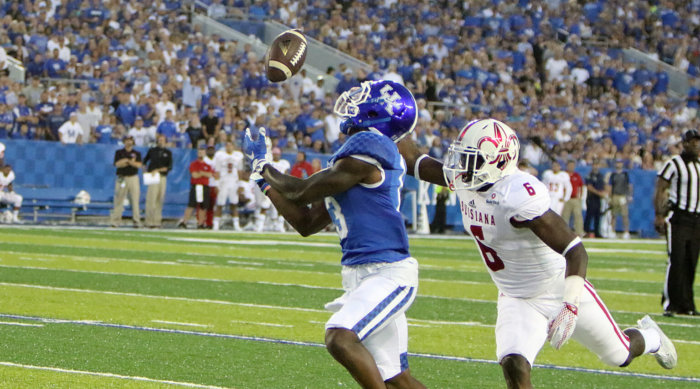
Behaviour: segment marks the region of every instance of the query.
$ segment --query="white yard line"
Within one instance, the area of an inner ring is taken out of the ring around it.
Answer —
[[[328,312],[324,310],[293,307],[275,306],[267,305],[244,303],[239,303],[227,301],[206,299],[198,299],[181,297],[150,295],[134,293],[107,291],[102,291],[86,289],[68,288],[46,286],[16,283],[12,283],[0,282],[0,286],[4,286],[19,287],[37,289],[61,291],[92,294],[100,294],[143,298],[190,302],[207,303],[221,305],[242,306],[256,308],[292,311],[312,312],[319,313],[325,313]]]
[[[0,362],[0,365],[5,366],[27,369],[49,371],[64,373],[95,376],[110,378],[114,378],[128,380],[157,383],[174,385],[179,386],[195,388],[220,389],[225,389],[225,387],[206,385],[184,382],[154,379],[145,377],[135,376],[130,376],[103,372],[81,371],[82,370],[65,369],[54,367],[41,366],[21,364],[10,362]]]
[[[289,246],[324,247],[338,247],[337,243],[302,242],[298,241],[270,240],[243,240],[221,239],[188,238],[174,237],[167,237],[168,240],[188,242],[205,243],[213,243],[233,245],[265,246],[276,246],[280,245]]]
[[[234,323],[241,324],[258,325],[263,326],[280,327],[287,328],[293,328],[293,325],[289,325],[276,323],[258,322],[233,320],[230,322]]]
[[[21,327],[43,327],[43,325],[41,324],[35,324],[16,322],[10,322],[0,321],[0,325],[23,326]]]
[[[180,322],[161,320],[151,320],[152,322],[164,324],[169,324],[185,326],[196,327],[205,328],[210,326],[207,325],[195,323],[181,322]]]

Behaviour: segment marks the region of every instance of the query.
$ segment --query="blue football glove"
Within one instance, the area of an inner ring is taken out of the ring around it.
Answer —
[[[244,140],[244,152],[251,160],[252,173],[259,175],[262,175],[264,166],[271,162],[272,158],[268,146],[268,142],[265,129],[261,127],[259,130],[259,134],[256,140],[253,140],[249,128],[246,129]]]

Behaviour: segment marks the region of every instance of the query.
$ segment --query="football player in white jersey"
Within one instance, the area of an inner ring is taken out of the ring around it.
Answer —
[[[238,173],[242,170],[244,156],[242,152],[235,149],[234,142],[228,139],[225,145],[225,149],[217,151],[213,159],[215,171],[219,173],[218,190],[215,213],[213,221],[213,229],[219,231],[222,212],[223,207],[228,204],[230,208],[234,230],[239,231],[240,227],[238,208],[239,197],[238,192],[240,178]]]
[[[288,160],[281,158],[281,149],[275,146],[272,150],[272,158],[271,165],[280,172],[284,174],[288,174],[291,168],[291,164]],[[270,207],[269,213],[269,217],[273,220],[274,226],[274,230],[278,232],[285,232],[285,221],[283,217],[277,211],[275,207]]]
[[[22,203],[23,197],[15,192],[13,189],[13,183],[15,179],[15,174],[10,164],[3,166],[0,172],[0,204],[10,204],[13,208],[11,221],[15,223],[19,223],[18,214]]]
[[[585,279],[588,257],[581,241],[558,214],[550,210],[550,198],[547,187],[535,177],[516,168],[519,154],[519,143],[516,133],[505,124],[492,119],[472,121],[465,126],[450,147],[444,163],[420,153],[411,140],[399,144],[409,170],[417,178],[451,188],[458,195],[465,229],[473,236],[492,279],[498,288],[496,335],[496,351],[508,388],[531,388],[530,372],[538,352],[547,340],[557,350],[571,337],[599,356],[602,361],[612,366],[626,367],[636,356],[652,353],[662,367],[670,369],[676,365],[677,357],[673,344],[648,315],[638,321],[639,326],[621,331],[592,285]]]
[[[554,161],[551,166],[551,170],[546,170],[542,176],[542,181],[548,189],[550,197],[550,208],[559,215],[561,215],[565,203],[571,198],[572,188],[569,174],[561,170],[561,166],[558,161]]]

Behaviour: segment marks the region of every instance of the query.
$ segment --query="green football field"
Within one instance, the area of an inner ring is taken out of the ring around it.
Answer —
[[[245,234],[190,231],[167,231],[37,228],[0,228],[0,388],[159,388],[163,387],[302,388],[357,387],[349,375],[323,348],[323,325],[330,315],[322,306],[340,295],[340,251],[334,234],[303,238],[293,234]],[[496,291],[472,241],[466,237],[438,238],[412,237],[411,252],[421,262],[419,296],[408,313],[411,373],[431,388],[504,388],[500,367],[495,362],[494,326],[496,314]],[[622,328],[630,326],[648,312],[676,344],[680,362],[675,370],[665,371],[648,355],[638,358],[628,369],[610,368],[574,341],[557,352],[547,344],[540,353],[533,374],[534,385],[541,388],[700,388],[700,317],[662,317],[659,303],[666,263],[663,241],[585,241],[590,256],[588,276]]]

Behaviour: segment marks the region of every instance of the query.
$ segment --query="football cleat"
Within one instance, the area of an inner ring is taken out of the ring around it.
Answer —
[[[666,369],[671,369],[675,367],[677,363],[677,354],[674,346],[670,339],[666,336],[654,320],[648,315],[646,315],[638,321],[639,328],[644,329],[653,329],[660,335],[660,347],[656,352],[652,352],[659,365]]]

